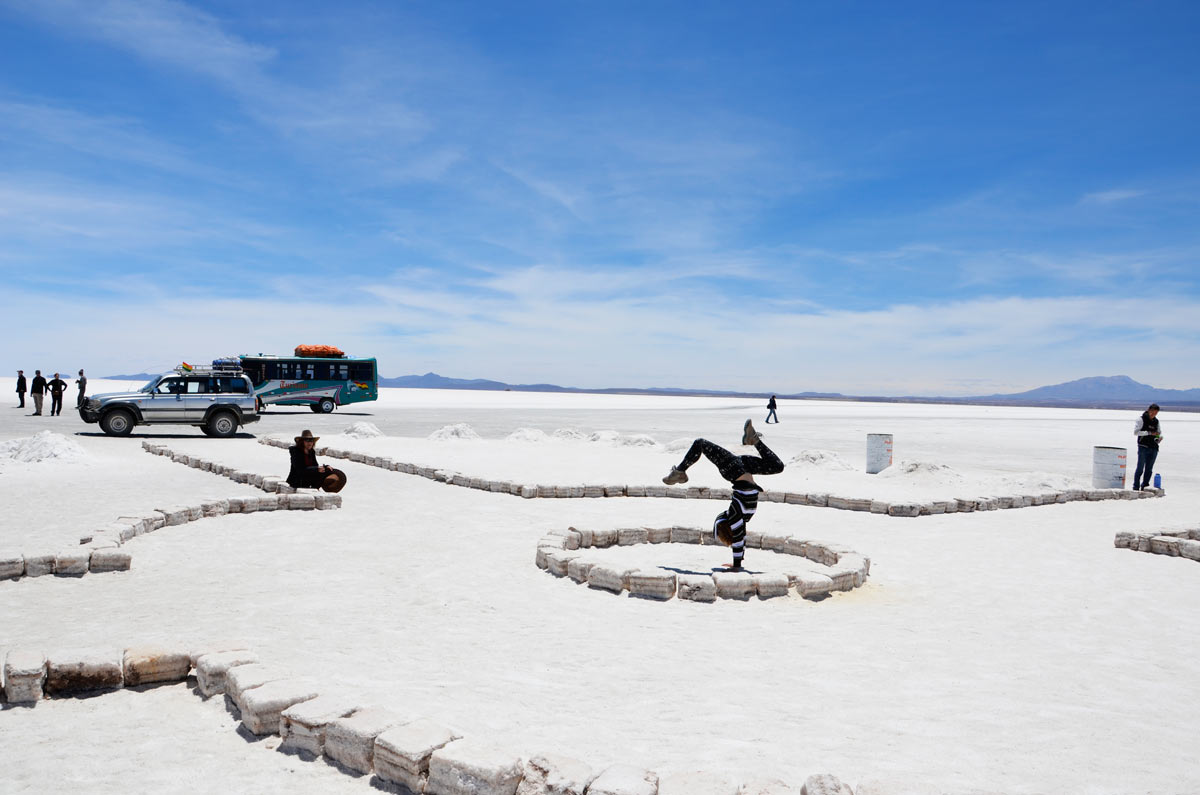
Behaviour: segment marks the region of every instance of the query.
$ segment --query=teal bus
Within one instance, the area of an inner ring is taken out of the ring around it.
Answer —
[[[331,413],[338,406],[378,399],[378,375],[376,358],[352,358],[329,346],[299,346],[295,356],[255,355],[238,356],[242,369],[252,380],[260,406],[268,404],[306,406],[316,413]],[[302,353],[306,348],[317,350]]]

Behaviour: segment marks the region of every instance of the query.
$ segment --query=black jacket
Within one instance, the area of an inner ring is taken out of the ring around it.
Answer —
[[[324,476],[319,470],[319,465],[314,451],[306,454],[301,445],[293,445],[289,450],[291,465],[287,481],[293,488],[319,486]]]
[[[47,384],[51,392],[56,395],[61,395],[67,388],[67,383],[61,379],[56,378],[52,380]]]
[[[43,394],[47,388],[47,382],[45,378],[39,375],[33,378],[30,391],[31,394]]]
[[[25,393],[27,390],[27,385],[26,378],[22,375],[23,376],[18,376],[16,386],[16,392],[21,393]]]

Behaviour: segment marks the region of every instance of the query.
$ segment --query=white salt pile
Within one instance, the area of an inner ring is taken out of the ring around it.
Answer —
[[[384,436],[383,432],[376,426],[372,423],[359,421],[354,423],[343,431],[343,435],[353,438],[361,439],[372,438],[376,438]]]
[[[658,447],[658,443],[650,436],[643,434],[622,434],[614,430],[604,430],[591,433],[586,439],[591,442],[600,442],[619,447]]]
[[[884,479],[901,479],[913,482],[930,482],[942,484],[946,484],[962,482],[963,478],[950,467],[945,465],[930,462],[916,461],[898,461],[892,466],[877,474],[876,477]]]
[[[554,438],[573,441],[583,440],[587,438],[587,434],[572,428],[563,428],[555,430],[552,434]]]
[[[675,453],[684,452],[690,448],[694,440],[690,438],[679,438],[667,443],[665,446],[667,452]]]
[[[835,452],[820,450],[803,450],[789,461],[789,465],[798,465],[802,467],[810,467],[833,471],[849,471],[854,468]]]
[[[29,463],[48,460],[71,461],[80,461],[88,458],[89,454],[75,442],[59,434],[48,431],[42,431],[31,437],[20,438],[0,443],[0,459]]]
[[[527,428],[519,428],[510,433],[506,438],[507,441],[524,442],[544,442],[549,438],[547,434],[539,429]]]
[[[465,423],[456,423],[458,424],[444,426],[430,434],[428,438],[431,440],[439,441],[459,439],[473,440],[481,438],[477,432],[469,425]]]

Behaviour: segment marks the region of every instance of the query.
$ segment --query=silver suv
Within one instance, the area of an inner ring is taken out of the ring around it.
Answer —
[[[249,378],[238,369],[180,369],[157,376],[136,392],[100,394],[87,398],[79,408],[80,417],[87,423],[98,423],[107,435],[128,436],[135,425],[170,424],[186,424],[200,427],[208,436],[229,437],[236,433],[239,426],[259,420],[253,386]]]

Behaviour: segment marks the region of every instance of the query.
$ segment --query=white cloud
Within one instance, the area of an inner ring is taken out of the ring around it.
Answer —
[[[1147,191],[1142,190],[1120,189],[1113,189],[1105,191],[1089,193],[1085,194],[1080,200],[1080,204],[1110,204],[1140,197],[1146,195]]]

